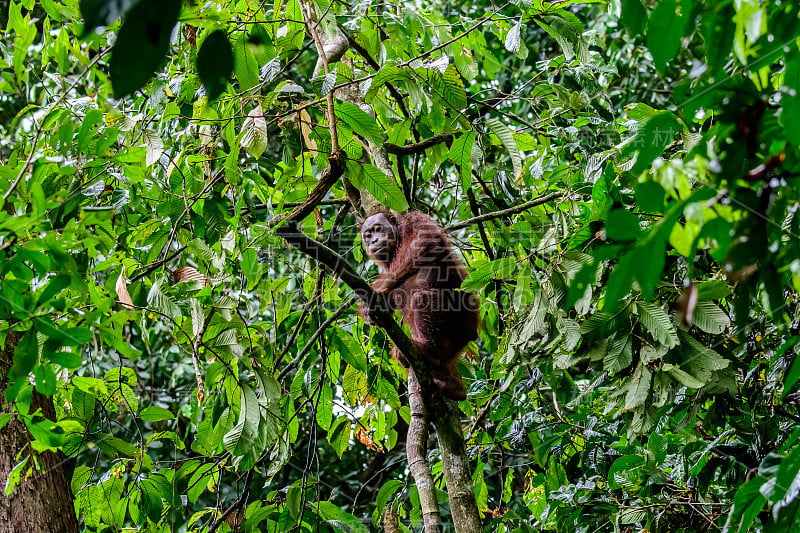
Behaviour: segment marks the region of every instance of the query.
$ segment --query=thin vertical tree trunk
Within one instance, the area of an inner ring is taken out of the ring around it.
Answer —
[[[10,496],[0,491],[0,533],[78,533],[78,526],[73,505],[73,499],[63,467],[63,455],[45,451],[35,457],[41,469],[35,470],[30,478],[22,480]],[[11,471],[19,461],[32,454],[31,437],[24,423],[14,416],[7,425],[0,430],[0,489],[4,487]],[[19,337],[18,332],[10,332],[6,339],[5,346],[0,352],[0,412],[7,413],[14,411],[5,399],[4,392],[8,385],[8,374]],[[56,418],[51,398],[42,395],[34,391],[31,403],[31,413],[41,408],[43,415],[52,420]],[[27,465],[33,467],[34,461],[32,456]]]
[[[472,484],[471,471],[466,451],[462,429],[460,411],[456,403],[451,400],[443,400],[436,408],[436,414],[433,419],[439,443],[445,480],[450,503],[450,509],[456,533],[479,533],[483,531]]]
[[[413,370],[409,369],[408,374],[409,404],[411,417],[408,430],[406,448],[408,464],[418,491],[423,518],[424,529],[425,533],[438,533],[442,531],[442,526],[435,484],[427,460],[427,448],[426,444],[428,437],[429,419],[420,386]]]

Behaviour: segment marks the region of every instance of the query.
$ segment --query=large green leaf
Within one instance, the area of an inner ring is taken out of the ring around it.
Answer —
[[[203,41],[197,54],[197,72],[205,88],[208,99],[214,102],[225,90],[230,76],[234,67],[234,58],[233,51],[226,32],[222,30],[217,30],[210,33]],[[247,67],[243,65],[242,70],[246,71]]]
[[[147,83],[165,59],[169,47],[171,31],[177,22],[181,4],[180,0],[139,0],[126,14],[112,49],[109,64],[109,73],[115,95],[121,97],[139,89]]]
[[[521,154],[518,148],[512,131],[499,119],[495,118],[491,118],[485,122],[489,128],[499,139],[508,152],[512,163],[514,175],[517,176],[522,172],[522,161]]]
[[[380,144],[383,138],[383,131],[372,116],[368,114],[361,108],[349,102],[337,102],[334,107],[336,117],[340,119],[356,133],[373,143]]]
[[[239,415],[236,425],[227,433],[223,437],[222,441],[225,449],[235,456],[243,456],[248,453],[253,449],[254,442],[258,434],[260,419],[260,411],[258,399],[254,391],[249,386],[245,385],[241,387],[240,398]]]
[[[660,0],[650,16],[647,31],[647,46],[653,56],[654,64],[663,73],[668,62],[674,58],[680,47],[680,43],[693,10],[693,0]]]
[[[675,347],[679,342],[677,332],[668,315],[664,309],[654,303],[640,301],[636,303],[636,307],[639,318],[642,324],[653,337],[657,341],[667,347]]]
[[[390,209],[398,211],[404,211],[408,209],[408,204],[401,190],[392,178],[388,176],[375,166],[366,164],[362,166],[364,185],[367,190],[379,201]]]

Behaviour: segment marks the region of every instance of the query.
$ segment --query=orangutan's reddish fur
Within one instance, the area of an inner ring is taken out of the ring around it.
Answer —
[[[379,213],[368,218],[361,227],[362,239],[368,254],[380,266],[381,272],[372,286],[377,292],[388,293],[392,307],[401,310],[404,322],[409,328],[412,340],[427,364],[434,381],[444,396],[457,400],[466,399],[466,389],[457,367],[459,355],[470,341],[476,339],[479,323],[478,300],[475,294],[458,290],[467,273],[453,250],[447,235],[430,217],[420,212],[409,212],[396,218],[389,213]],[[408,363],[396,347],[392,354],[407,368]],[[386,247],[381,253],[371,253],[369,244]],[[385,236],[386,223],[395,229],[394,235]],[[362,314],[368,322],[373,323],[368,309],[363,309]]]

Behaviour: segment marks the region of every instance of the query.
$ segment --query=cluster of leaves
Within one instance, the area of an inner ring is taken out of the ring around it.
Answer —
[[[484,332],[463,372],[471,389],[464,411],[478,503],[490,530],[604,530],[635,526],[654,531],[785,531],[800,506],[795,348],[800,278],[797,207],[800,67],[798,8],[791,3],[658,1],[652,10],[637,0],[590,6],[571,1],[451,4],[307,3],[317,9],[316,32],[345,32],[352,44],[343,58],[315,77],[316,53],[300,0],[195,4],[149,0],[10,1],[2,62],[0,164],[0,340],[16,346],[5,397],[14,410],[0,415],[0,426],[18,416],[34,438],[34,453],[59,450],[76,460],[71,486],[80,518],[88,532],[135,526],[142,530],[364,530],[380,521],[386,508],[412,526],[421,520],[417,489],[407,475],[401,446],[408,420],[402,369],[388,358],[386,337],[355,319],[350,290],[321,265],[289,250],[269,222],[305,199],[329,161],[333,131],[346,157],[345,180],[394,209],[418,208],[436,215],[445,226],[485,213],[503,214],[455,232],[471,271],[465,287],[481,293]],[[363,261],[343,181],[301,228],[357,263]],[[392,159],[390,170],[369,159],[372,146],[412,144],[443,133],[452,141]],[[9,493],[35,471],[35,455],[21,456],[5,487]],[[58,418],[51,421],[29,407],[34,393],[52,397]],[[335,94],[333,130],[324,100]]]

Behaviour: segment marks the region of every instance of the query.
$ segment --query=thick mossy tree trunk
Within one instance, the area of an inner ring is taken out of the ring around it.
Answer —
[[[38,466],[27,479],[23,478],[10,496],[0,492],[0,533],[78,533],[78,526],[73,505],[73,499],[63,465],[63,455],[45,451],[34,458]],[[4,489],[12,469],[23,459],[30,456],[26,469],[34,463],[31,436],[23,422],[14,416],[0,431],[0,480]],[[11,332],[6,339],[4,348],[0,352],[0,412],[5,413],[13,412],[12,408],[5,399],[4,393],[8,385],[8,374],[19,337],[16,332]],[[34,391],[29,412],[33,413],[40,409],[45,417],[54,420],[55,414],[51,398],[42,395]]]

